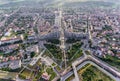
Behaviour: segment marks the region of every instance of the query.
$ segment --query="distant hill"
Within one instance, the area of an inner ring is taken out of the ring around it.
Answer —
[[[10,0],[6,0],[10,2],[5,4],[0,5],[0,7],[18,7],[23,6],[30,7],[34,7],[49,6],[54,6],[54,7],[62,5],[64,8],[64,6],[67,7],[78,7],[83,5],[84,7],[84,5],[93,6],[97,6],[97,7],[101,6],[105,7],[109,7],[115,4],[112,2],[105,2],[101,0],[102,1],[96,0],[98,1],[90,0],[92,1],[87,1],[83,0],[85,1],[81,0],[80,1],[78,0],[23,0],[19,1],[15,0],[17,1],[12,0],[14,1]]]
[[[71,2],[73,3],[69,2],[63,5],[65,6],[69,6],[67,7],[71,6],[75,7],[80,6],[84,6],[85,5],[95,7],[102,7],[100,6],[105,7],[110,7],[116,4],[109,2],[97,1],[87,1],[85,2]]]
[[[0,5],[0,7],[15,7],[28,6],[32,6],[37,5],[39,4],[33,1],[21,1],[19,2],[11,2],[4,4]]]

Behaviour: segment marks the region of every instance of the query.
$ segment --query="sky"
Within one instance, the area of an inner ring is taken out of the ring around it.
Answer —
[[[51,0],[49,1],[54,1],[55,2],[60,1],[71,2],[84,1],[103,1],[114,2],[118,2],[116,3],[120,2],[120,0]],[[0,0],[0,4],[6,4],[11,2],[15,2],[26,1],[30,1],[28,0]],[[43,0],[32,0],[35,1],[45,1]]]
[[[16,2],[25,1],[23,0],[0,0],[0,4],[6,4],[12,2]]]

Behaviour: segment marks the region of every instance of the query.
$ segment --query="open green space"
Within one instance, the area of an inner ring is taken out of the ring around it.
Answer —
[[[51,81],[57,76],[55,72],[54,72],[52,68],[47,68],[46,71],[50,76],[50,77],[49,81]]]
[[[53,60],[54,60],[59,66],[62,61],[62,59],[59,59],[55,58],[53,54],[48,50],[47,49],[43,55],[41,56],[46,57],[47,57],[47,56],[51,58]],[[62,53],[61,54],[62,56]]]
[[[17,74],[16,72],[12,72],[2,71],[0,69],[0,81],[6,81],[10,80],[8,81],[15,79]],[[5,79],[7,80],[2,80]]]
[[[119,66],[120,62],[120,59],[117,57],[109,55],[105,55],[107,56],[103,58],[100,58],[101,60],[107,63],[112,66],[113,66],[119,69],[120,71],[120,64]]]
[[[83,56],[83,53],[81,49],[79,49],[73,56],[67,63],[70,67],[72,63],[72,62],[79,58],[79,57]]]
[[[49,52],[51,51],[47,50],[46,50],[42,56],[44,57],[45,55],[45,57],[48,56],[51,58],[54,56]]]
[[[75,78],[74,74],[72,75],[68,78],[64,81],[70,81],[74,79]],[[89,65],[90,64],[87,64],[84,66],[79,70],[78,69],[78,73],[81,69],[83,69]]]
[[[55,67],[58,72],[62,71],[61,70],[61,69],[58,65]]]
[[[31,71],[25,68],[19,75],[19,76],[21,79],[25,79],[30,78]]]
[[[31,65],[27,66],[32,70],[34,71],[32,72],[31,77],[33,81],[38,81],[39,80],[41,76],[44,71],[45,67],[46,67],[44,63],[42,63],[39,61],[33,66],[29,66]],[[38,68],[40,69],[37,69]]]
[[[7,68],[1,68],[0,70],[4,71],[13,72],[20,72],[20,71],[22,68],[13,69]]]
[[[114,80],[110,77],[101,71],[97,68],[91,64],[87,63],[89,64],[87,64],[77,71],[78,73],[78,75],[81,81],[116,81]],[[74,74],[72,75],[68,78],[64,81],[71,81],[75,78]]]
[[[54,57],[56,59],[62,59],[62,54],[61,49],[57,46],[53,44],[44,44],[45,46],[51,53]]]
[[[63,55],[60,48],[57,46],[53,44],[44,44],[47,49],[48,49],[44,54],[45,56],[49,56],[51,58],[56,61],[57,64],[60,64],[62,61],[62,55]],[[83,43],[81,42],[77,42],[76,44],[75,42],[67,52],[66,54],[67,56],[68,62],[67,60],[69,66],[71,63],[72,62],[83,55],[82,49],[79,48],[81,47]]]
[[[83,43],[82,42],[78,42],[72,45],[71,48],[68,50],[67,54],[69,55],[67,57],[68,57],[68,59],[71,59],[73,57],[73,58],[77,56],[81,56],[82,54],[80,48],[82,46]],[[74,56],[76,54],[76,56]],[[77,53],[77,54],[76,53]],[[74,57],[73,56],[74,56]]]
[[[74,60],[82,56],[83,54],[82,50],[80,48],[80,51],[79,49],[73,57],[72,60]]]
[[[104,73],[94,66],[90,64],[87,64],[87,65],[79,70],[78,73],[79,76],[82,81],[116,81],[114,80]]]

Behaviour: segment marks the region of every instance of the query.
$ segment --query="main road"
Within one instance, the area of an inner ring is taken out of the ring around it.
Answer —
[[[64,29],[65,31],[65,23],[62,21],[64,21],[62,15],[62,11],[59,11],[59,16],[57,18],[60,18],[58,20],[59,24],[58,28],[59,26],[60,36],[60,40],[61,44],[60,47],[62,51],[64,58],[63,56],[63,60],[65,63],[65,69],[67,67],[66,60],[66,51],[65,38]],[[56,20],[57,20],[58,19],[56,19]]]

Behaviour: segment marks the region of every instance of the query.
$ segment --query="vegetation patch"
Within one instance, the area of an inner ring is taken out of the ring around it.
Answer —
[[[80,47],[82,46],[83,43],[80,42],[80,43],[79,42],[72,45],[71,49],[68,50],[67,54],[68,54],[68,59],[71,59],[75,54],[77,55],[79,55],[79,52],[82,52],[80,51]],[[78,54],[76,54],[78,52]],[[81,55],[81,54],[80,55]]]
[[[60,43],[59,39],[48,39],[47,42],[54,44],[60,44]]]
[[[62,59],[62,54],[61,50],[58,46],[51,44],[44,44],[47,49],[51,52],[54,57],[54,58],[58,59]]]
[[[109,64],[110,65],[115,67],[119,69],[120,71],[120,65],[119,67],[120,61],[120,59],[117,57],[109,55],[105,55],[107,56],[105,58],[101,58],[99,57],[101,60]]]
[[[52,68],[47,68],[46,72],[50,75],[50,77],[49,81],[51,81],[57,76],[55,72],[54,72]]]
[[[99,69],[94,66],[90,64],[86,64],[88,65],[84,65],[86,66],[82,68],[78,71],[78,74],[79,76],[82,81],[116,81],[114,80],[104,73],[99,70]]]
[[[69,37],[66,41],[66,43],[74,43],[80,41],[80,39],[70,38]]]
[[[30,78],[31,71],[25,68],[19,75],[19,76],[21,79],[25,79]]]

